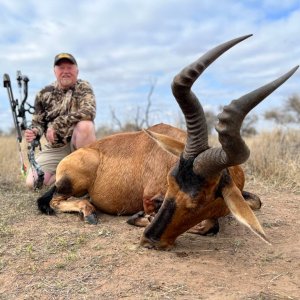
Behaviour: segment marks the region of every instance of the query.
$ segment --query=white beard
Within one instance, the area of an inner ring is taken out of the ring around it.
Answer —
[[[62,78],[60,81],[62,86],[68,86],[72,85],[73,82],[72,82],[71,78]]]

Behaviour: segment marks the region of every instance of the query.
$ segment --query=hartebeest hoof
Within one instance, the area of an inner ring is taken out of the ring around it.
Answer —
[[[145,214],[144,211],[141,211],[131,216],[130,217],[127,221],[127,222],[129,225],[133,225],[136,226],[137,220],[144,217]]]
[[[98,223],[98,219],[96,213],[93,213],[89,215],[84,217],[84,221],[87,223],[94,225],[97,225]]]
[[[141,227],[145,227],[149,225],[153,218],[154,217],[148,214],[144,214],[146,213],[144,211],[140,211],[132,216],[127,220],[127,223],[131,225]]]
[[[242,195],[247,202],[251,209],[254,210],[259,210],[261,208],[262,204],[262,203],[259,197],[256,195],[252,193],[246,191],[242,191]]]
[[[174,243],[169,243],[165,242],[163,243],[160,241],[156,241],[147,238],[143,235],[140,241],[140,245],[145,248],[149,249],[164,250],[170,250],[174,247]]]
[[[201,221],[201,222],[190,229],[187,231],[190,233],[202,235],[206,236],[210,235],[208,236],[216,235],[219,231],[219,224],[218,220],[210,219],[206,219],[208,220]]]

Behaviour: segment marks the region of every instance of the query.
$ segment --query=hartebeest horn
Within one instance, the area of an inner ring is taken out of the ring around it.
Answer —
[[[296,66],[288,72],[277,79],[231,102],[230,105],[224,107],[223,112],[218,115],[219,122],[216,126],[216,129],[219,134],[219,140],[223,148],[212,148],[200,153],[194,161],[194,172],[205,177],[213,176],[222,170],[228,167],[244,163],[248,158],[250,154],[250,150],[245,143],[240,134],[240,130],[243,121],[247,114],[251,110],[287,80],[295,73],[299,66]]]
[[[209,65],[225,52],[235,45],[253,35],[250,34],[231,40],[216,47],[207,52],[196,61],[185,68],[174,78],[172,85],[173,94],[177,101],[185,117],[187,129],[187,140],[183,154],[183,158],[195,158],[200,153],[208,149],[208,134],[206,120],[203,109],[196,96],[191,90],[192,85]]]

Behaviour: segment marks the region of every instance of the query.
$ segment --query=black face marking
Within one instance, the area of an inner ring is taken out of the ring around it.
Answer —
[[[222,191],[225,186],[231,183],[232,179],[228,170],[229,169],[223,169],[221,173],[221,177],[218,185],[215,192],[215,197],[223,197],[222,195]]]
[[[176,204],[175,199],[166,199],[163,204],[162,206],[149,226],[145,229],[144,233],[145,237],[151,240],[152,241],[159,241],[168,224],[171,222],[173,216],[176,209]]]
[[[193,168],[193,164],[194,160],[193,158],[187,159],[185,159],[181,156],[179,161],[175,167],[172,171],[171,174],[176,180],[176,181],[180,188],[184,193],[189,194],[192,198],[196,197],[198,193],[204,185],[205,183],[205,178],[194,173]]]

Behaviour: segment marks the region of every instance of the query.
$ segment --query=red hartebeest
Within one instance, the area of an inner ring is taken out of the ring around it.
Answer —
[[[191,91],[191,86],[209,64],[230,48],[250,36],[245,36],[225,43],[211,50],[175,77],[172,88],[175,97],[185,115],[187,126],[187,136],[184,131],[165,124],[161,124],[151,127],[148,132],[123,133],[112,135],[83,148],[76,150],[61,161],[57,168],[55,185],[48,192],[38,199],[39,209],[45,213],[76,211],[82,213],[87,222],[96,223],[95,209],[111,214],[133,214],[143,210],[145,214],[153,214],[156,209],[156,202],[165,201],[152,223],[147,227],[140,243],[147,247],[167,248],[172,245],[178,235],[191,228],[193,232],[204,234],[216,231],[217,218],[231,213],[265,239],[263,231],[249,206],[254,209],[260,207],[260,199],[253,194],[243,191],[244,181],[244,173],[239,165],[248,158],[249,152],[239,133],[243,119],[248,112],[294,73],[295,69],[272,83],[245,96],[226,107],[219,117],[220,122],[217,127],[222,148],[210,149],[208,145],[206,123],[202,107],[196,97]],[[144,214],[136,214],[128,223],[144,226],[149,223],[148,219],[143,218]],[[90,198],[77,198],[88,193]],[[180,159],[176,158],[182,152]]]

